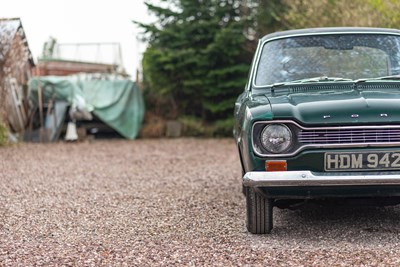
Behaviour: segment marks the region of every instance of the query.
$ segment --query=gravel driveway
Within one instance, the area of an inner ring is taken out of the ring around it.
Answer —
[[[177,139],[172,140],[143,140],[131,141],[117,140],[75,144],[24,144],[0,149],[0,266],[56,265],[87,266],[205,266],[236,266],[240,265],[259,266],[293,265],[300,266],[349,266],[358,265],[375,266],[400,265],[400,208],[346,208],[339,206],[328,209],[315,208],[293,211],[275,209],[275,226],[271,235],[259,236],[247,233],[245,226],[245,200],[241,192],[241,183],[239,163],[233,139]]]

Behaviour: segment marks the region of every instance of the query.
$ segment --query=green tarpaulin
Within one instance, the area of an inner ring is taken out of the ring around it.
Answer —
[[[145,109],[142,95],[140,90],[133,81],[125,79],[112,79],[108,80],[100,79],[88,79],[82,80],[75,77],[44,76],[31,79],[29,86],[31,99],[37,103],[38,89],[39,84],[45,101],[46,101],[54,95],[57,100],[67,101],[71,105],[81,108],[93,113],[101,120],[126,138],[133,139],[137,136],[143,119]]]

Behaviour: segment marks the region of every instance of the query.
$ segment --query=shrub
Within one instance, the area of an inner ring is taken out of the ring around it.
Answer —
[[[218,137],[232,137],[233,135],[234,119],[233,117],[222,120],[219,120],[214,123],[211,127],[211,136]]]
[[[8,130],[5,124],[0,120],[0,146],[4,146],[8,144]]]
[[[198,118],[190,116],[187,116],[179,118],[179,120],[182,124],[182,135],[185,136],[197,136],[195,137],[201,136],[205,136],[206,132],[206,128],[204,125],[202,120]]]
[[[182,134],[183,136],[206,137],[231,137],[233,133],[234,119],[233,117],[227,119],[219,120],[213,123],[205,123],[200,119],[195,117],[189,116],[179,118],[179,120],[182,124],[182,129],[183,127]]]

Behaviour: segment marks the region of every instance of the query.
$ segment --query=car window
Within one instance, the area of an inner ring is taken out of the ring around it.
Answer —
[[[335,77],[354,79],[371,78],[399,74],[400,70],[399,64],[400,60],[400,38],[396,36],[374,35],[339,35],[296,37],[281,39],[268,42],[264,45],[258,65],[255,82],[258,86],[282,82],[286,82],[322,76]]]

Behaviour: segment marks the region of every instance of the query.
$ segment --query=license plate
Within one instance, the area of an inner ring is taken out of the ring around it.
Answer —
[[[345,152],[341,153],[325,153],[324,162],[325,167],[325,171],[348,171],[383,170],[400,170],[400,151],[394,151],[392,152],[378,152],[370,153],[372,152],[349,153]]]

